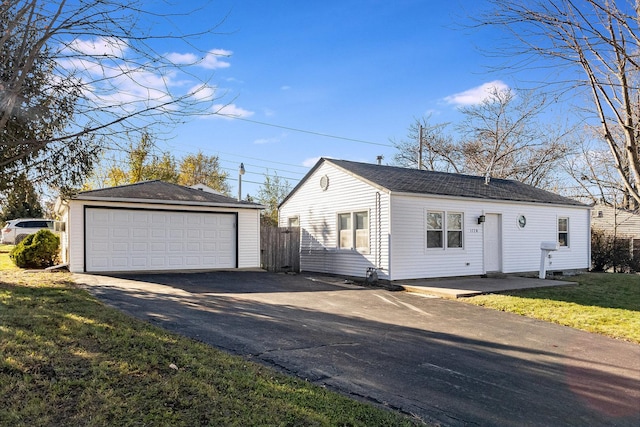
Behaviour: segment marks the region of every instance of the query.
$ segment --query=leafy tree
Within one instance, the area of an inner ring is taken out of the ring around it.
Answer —
[[[228,173],[221,170],[218,157],[205,155],[201,151],[196,154],[189,154],[180,159],[176,159],[171,153],[158,151],[153,141],[153,137],[148,133],[143,133],[140,139],[137,143],[130,142],[126,160],[108,167],[101,178],[96,174],[94,178],[100,181],[98,185],[114,186],[156,179],[187,186],[191,186],[200,183],[204,184],[224,194],[228,194],[231,190],[227,181]]]
[[[206,185],[213,189],[225,194],[230,194],[230,187],[227,181],[228,173],[221,170],[218,156],[206,156],[200,151],[196,154],[189,154],[181,159],[179,169],[178,184],[190,186],[201,183]]]
[[[16,178],[21,177],[29,170],[31,175],[47,183],[62,185],[66,183],[77,184],[89,170],[98,153],[92,137],[87,134],[68,136],[61,141],[60,136],[74,117],[75,108],[80,95],[80,90],[75,79],[61,79],[55,77],[56,62],[51,47],[41,44],[42,37],[46,37],[46,29],[34,25],[33,8],[15,1],[4,1],[0,6],[0,191],[17,184]]]
[[[19,218],[40,218],[43,214],[43,209],[39,199],[39,195],[36,192],[32,182],[27,178],[26,174],[20,174],[15,180],[2,207],[2,212],[0,218],[1,222]]]
[[[623,0],[585,0],[581,1],[563,0],[490,0],[492,7],[479,20],[479,24],[504,29],[512,42],[500,52],[512,60],[510,67],[530,70],[535,68],[556,69],[567,73],[544,83],[558,95],[568,92],[574,99],[589,100],[578,107],[598,131],[599,139],[606,145],[606,150],[598,149],[602,153],[608,153],[607,162],[615,169],[618,179],[618,187],[624,194],[624,199],[630,208],[640,204],[640,75],[640,33],[639,29],[640,3]],[[588,179],[598,182],[598,175],[589,175]]]
[[[278,206],[291,191],[291,187],[287,180],[284,180],[275,173],[271,176],[266,173],[264,182],[258,191],[257,202],[267,207],[262,213],[261,219],[264,224],[277,226],[278,222]]]
[[[195,114],[213,114],[214,91],[207,83],[211,74],[200,79],[188,68],[204,64],[211,70],[227,64],[215,58],[230,54],[220,50],[196,51],[196,40],[206,33],[214,33],[215,27],[199,29],[188,25],[192,33],[179,34],[173,20],[186,19],[190,11],[175,9],[169,14],[164,13],[161,5],[135,0],[94,0],[82,1],[6,0],[0,3],[0,191],[11,183],[14,177],[28,169],[31,178],[39,182],[61,188],[79,185],[89,172],[101,149],[117,148],[122,135],[132,131],[140,131],[156,124],[166,127]],[[173,46],[180,45],[190,49],[187,54],[159,54],[153,46],[162,41],[171,41]],[[189,72],[190,85],[178,84],[179,71]],[[160,20],[174,25],[156,25]],[[170,32],[162,33],[169,26]]]

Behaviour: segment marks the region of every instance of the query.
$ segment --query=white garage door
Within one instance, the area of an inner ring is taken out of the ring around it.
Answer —
[[[85,211],[85,266],[87,272],[107,272],[202,269],[229,268],[236,268],[236,215],[232,214],[139,210],[98,208],[87,207]]]

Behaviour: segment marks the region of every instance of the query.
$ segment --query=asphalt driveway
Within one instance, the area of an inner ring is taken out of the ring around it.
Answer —
[[[76,281],[87,285],[91,292],[105,302],[135,316],[176,332],[352,396],[411,414],[427,422],[449,426],[467,425],[534,426],[595,425],[640,426],[640,346],[547,323],[449,300],[430,298],[414,294],[353,286],[334,278],[284,275],[254,272],[215,272],[211,273],[138,275],[115,277],[76,275]]]

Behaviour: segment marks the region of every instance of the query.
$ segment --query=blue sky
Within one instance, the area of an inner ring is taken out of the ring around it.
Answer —
[[[243,179],[243,194],[256,195],[265,173],[276,173],[294,186],[321,156],[375,163],[376,155],[384,155],[384,163],[391,163],[395,152],[391,140],[403,140],[409,126],[416,118],[430,114],[432,122],[457,121],[459,105],[481,101],[487,85],[520,86],[514,75],[488,72],[495,60],[480,51],[497,43],[499,35],[488,30],[463,29],[464,24],[486,6],[483,1],[346,0],[302,1],[219,0],[187,18],[173,20],[177,26],[187,25],[194,28],[209,26],[228,14],[217,30],[221,33],[198,39],[192,51],[182,45],[165,45],[158,49],[176,57],[212,53],[202,64],[213,76],[218,106],[225,105],[222,112],[242,119],[215,117],[194,118],[174,129],[160,147],[180,156],[200,150],[209,155],[218,155],[222,165],[229,173],[233,194],[237,191],[237,167],[243,161],[247,172]],[[344,139],[333,138],[312,133],[336,136]]]

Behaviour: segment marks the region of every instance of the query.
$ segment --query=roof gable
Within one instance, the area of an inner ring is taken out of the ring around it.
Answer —
[[[230,206],[262,209],[263,206],[252,202],[240,201],[224,195],[158,180],[153,180],[120,186],[81,192],[70,198],[74,200],[95,200],[119,202],[133,201],[154,203],[163,202],[170,204],[181,204],[186,205],[190,204],[203,205]]]
[[[374,186],[392,192],[407,193],[477,199],[500,200],[508,201],[579,206],[588,206],[575,200],[513,180],[499,179],[492,178],[487,185],[485,177],[414,169],[357,162],[322,158],[303,179],[290,194],[294,193],[305,180],[322,164],[326,162]]]

